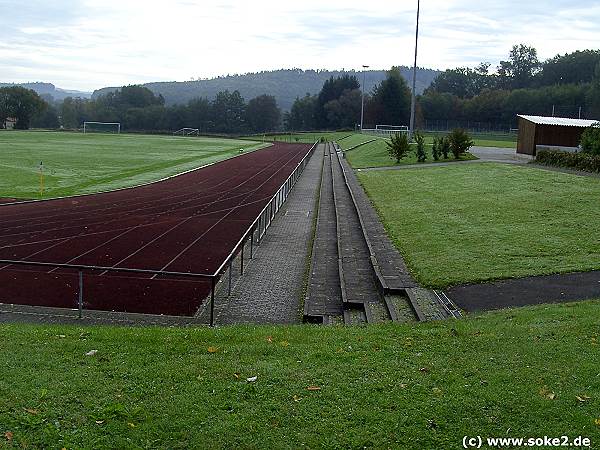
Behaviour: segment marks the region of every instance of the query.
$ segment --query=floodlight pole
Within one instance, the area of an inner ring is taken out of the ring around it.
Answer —
[[[416,27],[415,48],[412,87],[411,106],[410,125],[409,136],[411,140],[414,132],[415,122],[416,95],[416,81],[417,65],[418,45],[419,27],[420,5],[420,0],[417,0],[417,16]]]
[[[367,69],[370,67],[367,65],[363,65],[363,79],[362,88],[361,109],[361,110],[360,132],[362,133],[363,129],[364,111],[364,101],[365,87],[366,73],[365,69]]]

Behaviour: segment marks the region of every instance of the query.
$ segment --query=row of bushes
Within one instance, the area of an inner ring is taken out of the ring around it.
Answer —
[[[454,129],[446,136],[433,138],[432,154],[434,161],[439,161],[440,158],[449,159],[449,153],[452,153],[457,160],[469,150],[474,144],[468,133],[462,129]],[[407,133],[397,133],[391,136],[391,140],[387,143],[389,157],[395,159],[397,164],[412,151],[410,143]],[[428,156],[425,147],[425,137],[418,129],[414,134],[413,138],[416,145],[415,152],[418,162],[422,163],[426,161]]]
[[[584,152],[580,152],[574,153],[556,150],[541,150],[537,152],[536,161],[541,164],[569,168],[584,171],[600,173],[600,154],[595,154]]]

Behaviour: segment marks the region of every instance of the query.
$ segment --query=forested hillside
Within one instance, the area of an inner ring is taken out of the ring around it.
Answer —
[[[266,71],[241,75],[230,75],[207,80],[201,80],[181,82],[163,82],[149,83],[142,85],[148,88],[157,95],[161,95],[165,100],[166,105],[181,104],[186,104],[194,98],[206,98],[210,100],[214,99],[217,93],[226,90],[232,92],[238,90],[243,98],[248,99],[254,98],[264,94],[272,95],[276,98],[279,108],[285,111],[289,111],[297,97],[303,97],[307,94],[316,94],[322,89],[324,82],[332,77],[340,77],[346,74],[355,75],[362,82],[363,72],[289,69],[289,70]],[[418,69],[417,76],[417,92],[421,93],[426,89],[440,72],[429,69]],[[368,92],[386,78],[386,70],[371,70],[366,72],[365,84]],[[412,82],[412,69],[402,66],[399,70],[410,86]],[[98,90],[93,93],[93,99],[118,89],[117,86]]]

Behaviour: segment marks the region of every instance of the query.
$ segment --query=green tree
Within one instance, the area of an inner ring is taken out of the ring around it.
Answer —
[[[425,162],[427,158],[427,154],[425,148],[425,140],[424,136],[421,132],[417,130],[414,134],[414,139],[416,143],[416,156],[419,163]]]
[[[398,67],[393,67],[387,74],[387,78],[380,83],[374,90],[373,94],[370,101],[370,108],[374,117],[373,118],[378,124],[400,125],[404,125],[408,124],[410,116],[411,93],[409,88]]]
[[[466,131],[462,129],[454,129],[448,136],[448,141],[450,145],[450,149],[456,159],[460,159],[461,155],[465,154],[474,144],[474,143]]]
[[[595,155],[600,155],[600,122],[597,122],[590,127],[585,130],[582,135],[580,144],[583,152]]]
[[[338,99],[329,101],[324,107],[326,113],[329,126],[336,129],[347,128],[353,128],[360,116],[361,104],[361,92],[359,89],[345,90]]]
[[[213,113],[213,120],[216,132],[235,133],[242,132],[245,128],[246,104],[238,90],[231,92],[226,90],[218,93],[212,103]]]
[[[596,68],[594,77],[589,90],[586,101],[587,105],[592,117],[600,118],[600,61]]]
[[[600,50],[585,50],[563,55],[558,55],[546,61],[542,64],[541,69],[536,78],[537,85],[544,86],[562,84],[575,84],[588,83],[592,81],[594,77],[596,68],[600,61]]]
[[[391,136],[391,142],[386,142],[388,149],[388,153],[391,158],[395,159],[396,163],[400,163],[403,158],[407,156],[410,151],[410,144],[406,133],[397,133]]]
[[[498,74],[503,81],[506,87],[513,88],[524,88],[532,85],[534,75],[539,71],[540,63],[537,54],[537,50],[524,44],[519,44],[512,47],[508,61],[501,61],[498,70]]]
[[[307,131],[317,129],[316,120],[317,98],[307,93],[303,98],[296,98],[289,113],[284,118],[285,125],[287,130]]]
[[[433,138],[432,149],[432,155],[434,160],[437,161],[439,160],[442,152],[441,151],[441,145],[440,140],[443,139],[437,136]]]
[[[18,129],[28,129],[32,118],[37,114],[41,114],[49,105],[41,99],[35,91],[18,86],[0,88],[0,118],[3,124],[7,117],[13,117],[17,119],[15,126]]]
[[[281,119],[281,113],[277,105],[275,97],[270,95],[262,95],[250,100],[246,109],[246,120],[251,130],[252,131],[258,133],[276,130],[279,126]]]
[[[356,77],[352,75],[344,75],[340,77],[332,77],[324,83],[322,89],[318,95],[315,114],[316,124],[317,127],[322,129],[331,128],[335,128],[336,124],[330,121],[328,117],[328,113],[325,107],[329,102],[337,100],[346,92],[360,89],[360,85]]]

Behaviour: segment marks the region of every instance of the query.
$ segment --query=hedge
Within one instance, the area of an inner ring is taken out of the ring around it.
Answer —
[[[578,152],[576,153],[554,150],[541,150],[537,152],[536,162],[544,165],[562,167],[584,171],[600,173],[600,155],[595,155],[587,153]]]

